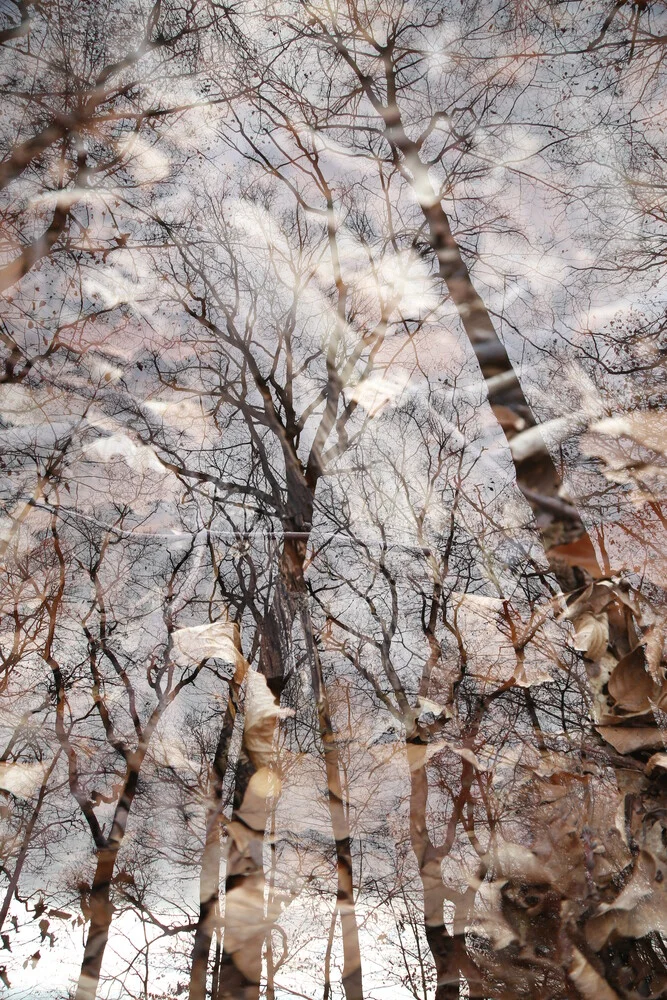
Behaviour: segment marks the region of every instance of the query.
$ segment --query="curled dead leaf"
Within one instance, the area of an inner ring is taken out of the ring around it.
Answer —
[[[479,885],[475,901],[474,929],[488,939],[495,951],[504,949],[517,940],[517,934],[505,918],[502,907],[502,889],[508,883],[504,878],[489,882],[483,880]]]
[[[599,660],[607,650],[609,639],[609,623],[607,615],[603,612],[596,615],[585,612],[574,621],[575,630],[572,641],[574,649],[584,652],[587,657],[592,660]]]
[[[490,869],[495,872],[498,877],[510,879],[519,879],[522,883],[539,884],[548,884],[552,882],[551,873],[531,850],[517,843],[499,839],[483,858]]]
[[[603,611],[615,597],[613,580],[602,580],[591,584],[587,587],[570,603],[563,617],[574,622],[582,613],[589,613],[596,615]]]
[[[666,630],[664,621],[656,621],[648,626],[643,635],[643,642],[647,667],[653,679],[659,683],[663,679],[666,665],[665,654],[665,636]]]

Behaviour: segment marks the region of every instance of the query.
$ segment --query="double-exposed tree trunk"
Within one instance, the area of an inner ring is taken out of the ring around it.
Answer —
[[[40,236],[23,247],[19,255],[7,264],[0,268],[0,294],[5,292],[24,277],[37,263],[49,255],[65,230],[70,217],[71,203],[69,197],[58,200],[51,221],[45,230]]]
[[[426,826],[426,814],[428,795],[428,780],[424,764],[417,759],[410,762],[410,838],[422,885],[424,928],[427,941],[434,962],[437,979],[435,1000],[459,1000],[460,963],[455,940],[449,933],[444,921],[444,908],[447,897],[441,871],[441,863],[447,852],[446,846],[438,849],[431,842]],[[413,744],[413,750],[416,757],[426,749],[418,744]]]
[[[100,848],[97,853],[97,862],[88,902],[90,920],[81,969],[75,996],[75,1000],[96,1000],[102,965],[114,911],[114,907],[111,898],[111,887],[117,855],[122,839],[107,847]]]
[[[225,887],[225,909],[223,946],[217,987],[219,1000],[259,1000],[263,947],[265,939],[263,845],[268,817],[268,800],[272,793],[273,784],[266,757],[274,722],[280,715],[276,705],[276,714],[263,734],[264,746],[259,750],[246,716],[241,752],[236,771],[232,820],[233,835],[229,839]],[[287,678],[290,636],[305,590],[304,571],[307,535],[295,537],[290,534],[284,539],[279,564],[279,574],[271,607],[261,624],[259,672],[265,680],[267,688],[277,703]]]
[[[124,840],[131,808],[136,794],[140,770],[147,748],[147,742],[138,752],[129,755],[124,785],[115,810],[110,834],[103,842],[98,843],[96,868],[88,899],[88,907],[90,920],[75,1000],[94,1000],[97,994],[103,961],[114,911],[111,895],[111,890],[117,856]]]
[[[228,766],[230,748],[238,706],[239,686],[238,681],[231,681],[228,702],[212,766],[211,783],[211,801],[207,811],[205,845],[202,853],[200,875],[200,905],[193,946],[189,993],[189,1000],[206,1000],[208,961],[214,932],[220,921],[220,909],[219,890],[222,848],[221,839],[224,819],[222,798],[224,781]]]
[[[0,908],[0,932],[3,929],[15,894],[18,888],[21,875],[31,843],[33,834],[45,799],[49,780],[61,755],[61,750],[59,747],[43,778],[35,806],[27,823],[12,875],[9,879],[2,904]]]
[[[345,796],[341,762],[332,721],[328,697],[318,648],[314,638],[311,620],[305,604],[302,615],[302,626],[309,655],[311,682],[317,706],[319,733],[322,743],[327,784],[327,800],[332,831],[334,836],[337,874],[337,896],[336,909],[340,919],[343,948],[343,970],[342,983],[346,1000],[363,1000],[363,987],[360,949],[355,907],[349,808]]]
[[[391,141],[397,151],[403,155],[410,183],[428,226],[428,240],[438,262],[438,272],[457,311],[462,325],[481,367],[489,366],[503,373],[512,373],[512,379],[502,383],[503,387],[511,388],[515,404],[532,414],[532,409],[506,349],[497,332],[489,310],[476,289],[442,203],[429,178],[428,169],[419,156],[418,148],[405,134],[397,109],[398,125],[391,126]],[[567,509],[567,519],[579,535],[587,533],[575,506],[562,505],[561,511]],[[543,455],[552,467],[554,483],[561,484],[561,473],[544,446]],[[557,575],[558,567],[552,567]]]
[[[103,961],[114,911],[111,894],[117,856],[123,844],[132,807],[136,796],[140,773],[153,735],[161,718],[180,688],[178,684],[152,713],[144,728],[138,748],[134,751],[125,750],[126,768],[124,783],[114,813],[109,835],[105,838],[88,801],[84,801],[81,789],[75,791],[95,837],[97,862],[95,874],[88,898],[90,924],[86,940],[83,959],[75,996],[75,1000],[94,1000],[97,994]],[[188,684],[196,677],[198,670],[189,679]]]
[[[324,752],[328,806],[336,853],[337,885],[336,909],[340,919],[344,953],[343,986],[347,1000],[363,1000],[361,957],[355,911],[350,832],[341,776],[341,769],[319,655],[312,634],[312,626],[306,605],[304,570],[308,532],[292,532],[285,537],[280,562],[280,577],[268,621],[262,625],[266,636],[271,637],[272,645],[262,643],[259,668],[274,698],[278,701],[288,675],[290,635],[296,619],[300,615],[311,671],[311,680],[317,703],[318,724]],[[277,790],[275,782],[267,784],[266,763],[258,753],[255,738],[246,730],[236,778],[232,826],[245,828],[245,834],[231,836],[227,861],[225,931],[217,988],[219,1000],[258,1000],[263,946],[270,931],[271,917],[264,923],[264,891],[263,846],[268,816],[268,799]],[[203,994],[191,994],[191,1000],[200,1000]]]
[[[445,884],[442,874],[442,862],[452,851],[464,813],[469,805],[474,772],[472,764],[462,759],[459,793],[451,800],[452,811],[439,845],[434,844],[428,832],[427,821],[429,787],[425,761],[426,746],[417,730],[407,741],[410,772],[410,838],[422,885],[424,929],[435,967],[437,979],[435,1000],[458,1000],[460,993],[460,977],[466,978],[471,999],[487,996],[478,970],[467,952],[465,934],[472,917],[472,908],[475,892],[472,886],[462,892],[459,886],[452,890]],[[447,902],[454,903],[452,934],[445,924],[444,909]]]
[[[412,191],[428,228],[428,242],[437,259],[438,272],[457,311],[463,327],[481,366],[493,366],[503,375],[513,374],[496,385],[512,389],[515,403],[528,412],[532,411],[506,349],[497,332],[489,310],[476,289],[438,192],[432,183],[429,167],[422,155],[422,140],[413,140],[408,135],[399,104],[399,82],[394,58],[395,42],[390,39],[383,45],[374,41],[372,45],[382,68],[378,79],[367,73],[357,60],[355,47],[349,44],[334,15],[330,26],[315,12],[311,21],[321,31],[318,40],[337,53],[356,76],[360,91],[371,106],[380,123],[382,135],[391,152],[391,159]],[[584,526],[575,507],[563,504],[572,527],[585,535]],[[543,457],[552,465],[554,483],[561,483],[561,474],[543,446]],[[362,37],[368,42],[368,34],[360,29]],[[531,500],[531,490],[524,494]]]

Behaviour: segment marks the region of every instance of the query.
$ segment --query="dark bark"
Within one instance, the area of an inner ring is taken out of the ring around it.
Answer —
[[[361,957],[355,911],[350,831],[343,795],[340,765],[318,653],[312,640],[312,629],[305,605],[305,584],[303,572],[307,538],[303,537],[297,546],[284,546],[281,561],[283,571],[268,625],[268,633],[281,638],[266,659],[260,658],[260,668],[278,701],[286,678],[287,646],[291,629],[300,610],[308,647],[312,681],[317,703],[319,731],[323,742],[329,810],[335,846],[337,875],[337,893],[336,910],[341,923],[344,956],[343,985],[346,1000],[363,1000]],[[248,787],[258,768],[250,750],[243,750],[237,771],[233,820],[247,828],[250,842],[242,848],[232,838],[227,862],[225,927],[230,929],[235,944],[239,925],[249,917],[242,900],[259,902],[264,896],[264,877],[262,854],[268,811],[263,812]],[[243,947],[233,953],[224,943],[216,989],[219,1000],[258,1000],[262,961],[262,950],[267,931],[247,934]],[[250,827],[246,815],[250,798],[253,805],[253,821]],[[265,914],[256,912],[256,924],[261,924]],[[292,586],[289,590],[285,587],[286,577]],[[191,1000],[199,1000],[199,995],[191,996]]]
[[[395,39],[388,39],[385,45],[373,43],[382,66],[383,81],[376,81],[362,69],[355,56],[355,47],[345,42],[345,34],[334,17],[331,29],[317,14],[313,14],[312,22],[321,32],[320,39],[337,53],[357,77],[359,87],[382,124],[383,134],[391,152],[391,159],[412,190],[428,227],[428,242],[437,259],[439,274],[458,313],[463,327],[481,365],[492,365],[502,372],[515,370],[506,349],[498,335],[490,312],[475,288],[441,200],[431,181],[429,170],[421,155],[423,139],[413,140],[407,134],[398,101],[400,90],[394,58]],[[514,396],[518,405],[533,413],[517,378]],[[586,532],[579,515],[569,518],[571,528],[578,528],[579,535]],[[549,456],[555,482],[560,483],[562,478],[558,469]],[[557,575],[557,565],[551,568]]]
[[[452,804],[453,813],[446,830],[443,843],[436,847],[431,840],[427,827],[428,779],[425,766],[416,757],[411,762],[410,787],[410,837],[422,884],[425,934],[436,970],[437,980],[435,1000],[458,1000],[460,993],[460,975],[468,981],[471,999],[486,996],[477,968],[466,953],[465,928],[470,919],[474,893],[449,892],[441,875],[441,862],[451,851],[464,804],[468,799],[472,777],[472,767],[465,761],[462,768],[461,791]],[[453,934],[447,929],[444,918],[445,901],[456,899]],[[426,748],[417,735],[410,741],[414,751]]]
[[[426,167],[420,158],[418,148],[405,134],[399,117],[399,125],[393,129],[391,142],[397,153],[401,152],[412,177],[412,186],[428,226],[429,243],[437,259],[439,273],[456,308],[463,327],[481,366],[489,365],[503,372],[515,370],[504,345],[497,334],[492,317],[475,287],[457,241],[452,232],[449,220],[441,202],[431,184]],[[517,375],[513,393],[514,403],[532,415],[532,408],[524,393]],[[575,507],[568,514],[569,525],[582,535],[587,532]],[[552,467],[554,480],[558,485],[563,481],[560,471],[545,449],[546,459]],[[553,571],[557,574],[557,567],[552,567]],[[533,417],[535,424],[540,423]]]

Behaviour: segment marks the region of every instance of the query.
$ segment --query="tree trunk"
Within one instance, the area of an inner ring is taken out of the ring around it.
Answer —
[[[342,982],[346,1000],[363,1000],[362,966],[355,909],[350,829],[341,776],[341,765],[331,719],[329,703],[319,653],[312,632],[312,626],[307,608],[304,604],[302,619],[304,634],[310,655],[311,682],[316,701],[320,737],[322,741],[327,782],[327,798],[330,818],[335,844],[337,871],[337,896],[336,909],[340,917],[343,947],[343,971]]]
[[[37,263],[50,254],[53,247],[64,231],[70,217],[71,205],[69,201],[62,200],[57,203],[50,223],[46,230],[36,239],[26,245],[18,256],[0,268],[0,294],[5,292],[24,277]]]
[[[90,924],[86,941],[82,966],[74,1000],[95,1000],[98,988],[102,964],[114,910],[110,897],[111,883],[120,842],[111,847],[100,848],[98,852],[96,870],[89,898],[90,916]]]
[[[189,1000],[206,1000],[208,964],[209,955],[216,922],[219,918],[219,892],[217,888],[220,876],[221,850],[220,838],[221,834],[220,816],[208,815],[206,841],[202,855],[200,877],[200,906],[192,953],[189,992]]]
[[[406,164],[414,178],[413,189],[428,226],[430,244],[437,258],[439,274],[445,285],[480,365],[491,364],[504,372],[513,372],[515,376],[513,390],[515,402],[532,414],[532,409],[524,393],[506,349],[499,337],[488,309],[474,287],[469,271],[451,229],[447,215],[431,184],[427,169],[414,146],[406,136],[405,143],[396,143],[397,148],[404,152]],[[568,521],[580,536],[588,534],[576,508],[571,506],[568,513]],[[554,483],[562,483],[562,476],[545,447],[544,454],[553,469]],[[552,573],[559,578],[559,566],[551,565]]]
[[[205,844],[202,856],[200,876],[200,906],[193,947],[189,994],[189,1000],[206,1000],[208,961],[213,936],[219,917],[219,889],[221,858],[222,810],[222,792],[229,759],[229,752],[238,705],[238,684],[232,680],[227,707],[217,746],[212,769],[212,800],[207,811]]]
[[[396,68],[393,59],[393,42],[382,49],[386,94],[386,104],[379,96],[383,88],[374,89],[373,79],[363,73],[351,50],[342,43],[338,29],[332,35],[320,20],[329,45],[334,47],[357,76],[361,88],[384,127],[384,136],[391,149],[393,161],[397,164],[410,187],[427,223],[429,244],[437,257],[439,274],[458,313],[463,327],[480,364],[492,363],[504,372],[515,371],[505,348],[497,333],[489,311],[475,288],[439,196],[430,179],[428,165],[422,160],[420,143],[411,139],[406,132],[398,100],[399,87]],[[517,378],[515,388],[518,403],[532,411]],[[574,507],[569,519],[585,535],[585,529]],[[546,456],[552,465],[555,481],[560,484],[562,476],[546,452]],[[551,569],[557,574],[557,567]]]
[[[435,1000],[459,1000],[461,974],[468,980],[471,998],[480,998],[486,995],[479,971],[466,952],[465,930],[470,919],[474,893],[448,890],[442,878],[441,865],[453,847],[458,822],[469,794],[472,777],[472,766],[465,761],[462,768],[461,791],[452,804],[454,812],[448,825],[443,844],[436,848],[429,837],[426,818],[428,798],[428,779],[423,759],[419,760],[419,751],[427,749],[416,734],[409,742],[413,751],[410,756],[410,837],[422,885],[425,935],[433,958],[437,976]],[[444,917],[445,901],[457,900],[452,935],[447,929]]]
[[[429,838],[426,825],[426,811],[428,795],[428,780],[424,765],[409,761],[410,769],[410,837],[422,884],[424,925],[427,942],[432,955],[437,977],[435,1000],[459,1000],[459,963],[454,940],[449,933],[444,920],[445,888],[441,873],[441,863],[449,845],[437,850]],[[412,743],[418,749],[420,743]]]
[[[237,839],[230,837],[225,888],[225,929],[219,977],[219,1000],[258,1000],[262,965],[262,953],[265,937],[263,848],[267,819],[266,799],[257,794],[251,783],[254,776],[268,768],[258,767],[253,748],[246,745],[246,727],[236,775],[232,824],[244,834]],[[303,570],[307,541],[305,537],[297,548],[286,538],[281,556],[281,572],[272,606],[263,624],[259,669],[277,703],[286,678],[286,661],[290,633],[304,589]]]
[[[2,930],[10,908],[12,900],[19,884],[20,878],[30,846],[34,828],[37,822],[46,794],[49,779],[56,765],[61,753],[61,747],[56,752],[53,760],[45,774],[39,792],[37,802],[26,827],[14,869],[8,884],[0,911],[0,931]]]
[[[136,794],[140,770],[148,745],[149,735],[141,749],[128,757],[124,786],[115,810],[110,833],[105,842],[97,845],[97,865],[89,898],[90,922],[75,1000],[95,1000],[105,951],[114,910],[111,900],[111,885],[117,856],[123,842],[130,812]]]
[[[361,961],[353,897],[350,839],[342,796],[338,761],[319,664],[304,603],[305,593],[304,567],[312,515],[312,493],[305,498],[301,487],[291,508],[297,512],[288,522],[280,560],[280,578],[271,611],[263,624],[259,668],[277,702],[285,683],[290,632],[300,609],[306,640],[309,646],[314,689],[317,695],[320,733],[324,742],[329,804],[337,858],[337,909],[340,915],[344,950],[343,983],[347,1000],[362,1000]],[[237,773],[233,821],[248,828],[247,843],[241,844],[232,837],[227,863],[225,929],[219,981],[219,1000],[258,1000],[263,946],[266,937],[266,922],[263,911],[264,879],[262,852],[267,819],[266,800],[262,804],[251,788],[252,779],[258,772],[252,751],[244,746]],[[253,924],[261,929],[251,933],[248,926]]]

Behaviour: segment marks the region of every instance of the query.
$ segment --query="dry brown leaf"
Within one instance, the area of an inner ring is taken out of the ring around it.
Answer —
[[[642,714],[651,710],[652,703],[659,700],[661,689],[646,671],[644,652],[641,647],[637,647],[620,660],[611,675],[608,685],[609,694],[613,699],[617,707],[627,713]]]
[[[237,815],[247,827],[259,832],[263,835],[266,823],[267,813],[267,800],[279,796],[283,785],[277,774],[268,767],[260,767],[251,777],[240,807],[237,811]]]
[[[428,760],[443,750],[449,747],[448,741],[442,739],[427,744],[423,743],[406,742],[405,747],[405,751],[407,758],[410,771],[414,772],[425,766]],[[382,759],[386,759],[384,755]]]
[[[587,673],[591,692],[593,696],[593,712],[596,723],[604,724],[607,719],[611,725],[616,721],[615,716],[608,720],[609,713],[609,698],[607,692],[607,687],[609,679],[618,662],[616,658],[607,650],[597,661],[587,664]]]
[[[642,638],[644,646],[647,668],[655,681],[660,683],[664,677],[665,665],[664,646],[665,648],[665,623],[656,621],[646,629]]]
[[[570,789],[563,785],[555,785],[551,783],[547,783],[540,789],[540,803],[551,803],[569,796],[571,793]]]
[[[483,858],[490,870],[494,871],[498,877],[512,879],[518,879],[522,882],[534,884],[548,884],[552,882],[552,877],[548,870],[531,850],[519,844],[499,838],[494,845]]]
[[[533,769],[535,774],[541,777],[549,777],[569,775],[578,779],[582,777],[578,770],[579,762],[573,759],[571,755],[555,751],[545,749],[540,752],[539,762]]]
[[[648,852],[640,850],[632,876],[619,895],[612,903],[599,905],[597,914],[589,920],[586,929],[586,939],[595,952],[601,949],[612,934],[630,938],[641,938],[652,932],[667,933],[667,910],[662,871]],[[660,871],[660,879],[655,878]]]
[[[242,823],[233,820],[225,824],[225,829],[234,842],[240,854],[246,853],[251,843],[257,836],[256,832],[250,829]]]
[[[225,619],[199,626],[176,629],[172,636],[175,661],[184,664],[195,664],[205,659],[216,658],[235,665],[234,679],[240,684],[249,665],[240,652],[240,644],[238,638],[238,625]]]
[[[553,682],[552,670],[534,663],[527,663],[525,656],[518,656],[516,668],[513,673],[510,679],[512,683],[519,687],[527,688],[543,684]]]
[[[582,613],[600,614],[614,599],[614,582],[609,580],[600,580],[592,583],[573,601],[569,605],[564,615],[566,619],[574,620]]]
[[[567,544],[552,547],[547,554],[550,558],[554,557],[571,566],[582,568],[594,579],[600,578],[603,574],[597,559],[594,547],[588,535],[584,535],[574,541]]]
[[[637,727],[600,725],[596,727],[602,738],[622,754],[627,754],[646,749],[654,749],[663,746],[663,737],[657,727]]]
[[[500,879],[491,882],[482,881],[479,886],[475,900],[474,928],[488,938],[494,950],[501,950],[518,940],[517,934],[505,918],[502,911],[502,889],[507,883],[507,879]]]
[[[231,953],[235,964],[251,982],[259,982],[261,978],[262,948],[266,934],[281,911],[281,894],[273,893],[269,900],[265,901],[264,878],[247,877],[226,893],[225,908],[225,949]],[[286,903],[290,898],[282,896]]]

